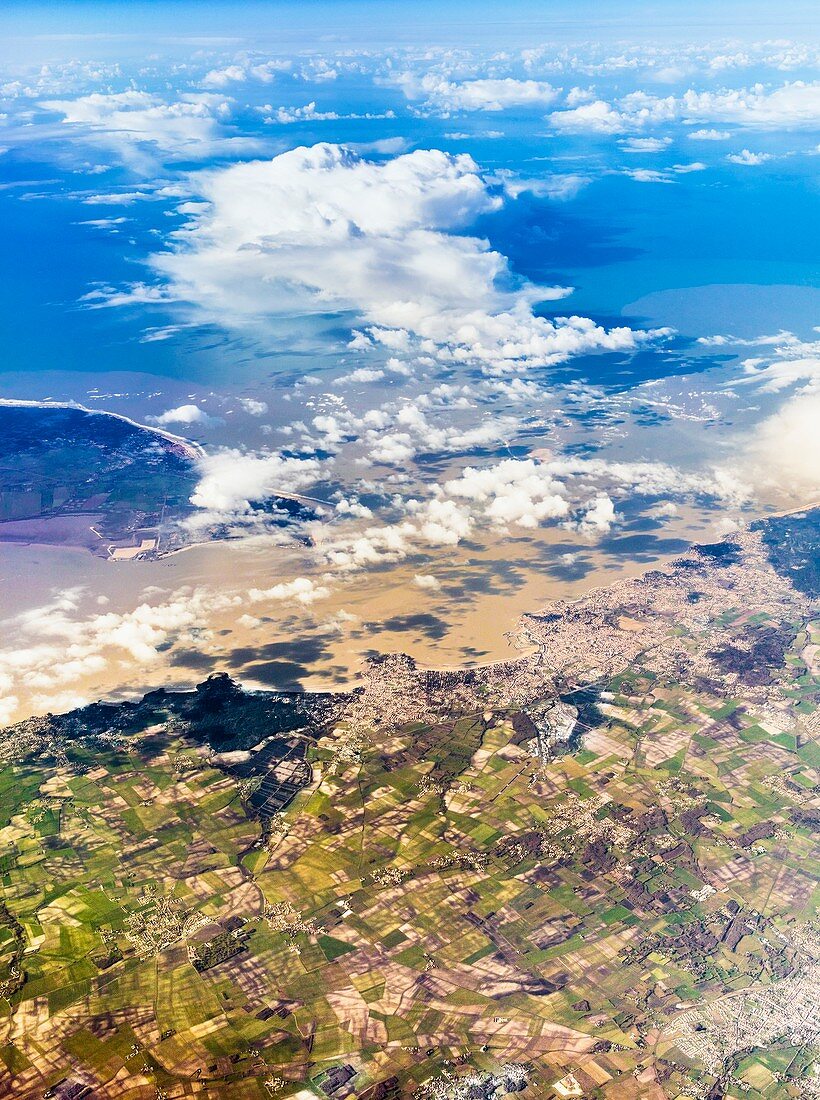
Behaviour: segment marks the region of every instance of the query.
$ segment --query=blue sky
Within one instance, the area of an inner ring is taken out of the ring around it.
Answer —
[[[593,30],[595,38],[606,38],[627,30],[634,37],[664,36],[684,39],[703,28],[728,32],[738,39],[771,34],[817,34],[816,8],[812,3],[796,2],[774,6],[765,0],[723,0],[718,4],[705,0],[630,0],[517,0],[502,9],[493,0],[415,0],[411,4],[402,0],[284,0],[215,2],[207,0],[56,0],[50,3],[9,0],[0,16],[0,27],[6,36],[21,38],[30,35],[129,35],[141,40],[152,35],[219,36],[250,36],[264,40],[280,33],[333,35],[357,42],[401,38],[409,40],[459,42],[491,38],[505,42],[521,42],[535,33],[553,33],[578,38],[578,27]]]

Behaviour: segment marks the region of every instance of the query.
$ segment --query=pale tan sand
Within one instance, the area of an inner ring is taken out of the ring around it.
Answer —
[[[159,685],[189,687],[214,671],[227,671],[250,685],[271,687],[297,684],[309,690],[354,686],[369,653],[409,652],[424,666],[458,667],[516,656],[507,636],[523,613],[534,612],[557,599],[572,599],[594,587],[643,572],[655,559],[630,553],[617,557],[584,547],[578,536],[550,527],[524,537],[487,536],[483,546],[461,546],[375,570],[333,575],[316,568],[305,548],[256,541],[206,544],[166,559],[120,563],[116,566],[83,552],[44,548],[0,547],[0,573],[13,581],[3,589],[3,648],[33,646],[39,639],[17,616],[47,603],[60,577],[59,590],[82,586],[76,618],[128,613],[141,603],[156,607],[195,591],[241,597],[234,605],[207,612],[193,630],[174,640],[151,661],[140,661],[121,650],[105,649],[106,667],[74,678],[56,688],[16,686],[20,707],[15,716],[73,705],[74,698],[133,697]],[[248,590],[268,588],[302,575],[329,589],[329,595],[308,607],[287,600],[248,600]],[[707,522],[698,511],[682,512],[659,532],[667,547],[676,545],[668,540],[707,541],[715,537],[714,520]],[[550,574],[570,546],[583,557],[587,571],[574,578],[562,579]],[[418,574],[437,578],[439,590],[421,589],[414,581]],[[671,549],[659,561],[675,556]]]

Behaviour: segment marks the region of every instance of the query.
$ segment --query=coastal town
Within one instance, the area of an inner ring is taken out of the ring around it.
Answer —
[[[152,692],[141,704],[100,705],[67,715],[28,720],[3,734],[5,879],[2,1055],[22,1096],[202,1096],[229,1086],[237,1096],[474,1098],[479,1097],[805,1097],[818,1094],[810,1065],[817,1036],[818,934],[810,903],[816,889],[818,636],[817,589],[803,549],[811,514],[789,520],[796,537],[770,552],[765,526],[686,553],[669,568],[525,618],[518,629],[527,655],[481,669],[437,672],[398,656],[372,660],[363,688],[347,694],[245,693],[225,676],[205,681],[195,693]]]

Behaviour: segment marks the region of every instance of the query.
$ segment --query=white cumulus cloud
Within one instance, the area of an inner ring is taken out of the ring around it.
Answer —
[[[611,103],[601,99],[567,110],[554,111],[550,116],[550,124],[554,129],[565,132],[588,132],[606,134],[620,134],[667,122],[731,124],[751,129],[776,129],[789,130],[815,127],[820,116],[820,82],[793,81],[773,88],[760,83],[748,88],[701,91],[690,89],[679,96],[660,97],[643,91],[634,91]],[[701,128],[690,135],[705,140],[719,140],[728,135],[712,128]]]
[[[447,361],[478,362],[493,370],[516,369],[517,365],[557,363],[574,354],[600,350],[632,350],[649,337],[625,327],[607,330],[582,317],[548,319],[533,314],[534,303],[567,294],[564,289],[540,287],[515,279],[504,256],[491,249],[486,241],[463,232],[481,215],[499,209],[502,199],[493,193],[470,157],[423,149],[382,162],[369,161],[343,146],[321,144],[308,148],[297,148],[267,161],[255,161],[197,174],[192,183],[203,202],[186,206],[189,221],[174,237],[172,250],[153,256],[152,265],[165,279],[168,298],[191,303],[211,319],[235,326],[316,315],[347,314],[364,327],[357,348],[400,338],[404,345]]]
[[[738,153],[728,154],[726,158],[730,162],[744,166],[758,166],[772,159],[772,155],[764,152],[754,152],[745,147]]]
[[[409,99],[424,98],[426,108],[445,114],[460,111],[496,112],[515,107],[529,107],[542,108],[554,102],[560,93],[548,83],[532,80],[520,80],[509,77],[501,78],[485,78],[455,82],[431,73],[418,79],[411,74],[404,74],[397,79]]]
[[[217,421],[206,413],[201,407],[194,404],[186,404],[170,409],[156,416],[149,416],[145,418],[150,422],[161,426],[176,425],[190,426],[195,425],[206,427],[213,425]]]
[[[182,94],[177,100],[167,101],[157,94],[131,89],[117,93],[98,92],[72,99],[41,101],[40,108],[61,114],[63,125],[75,127],[89,139],[116,152],[124,162],[137,170],[154,168],[156,155],[172,161],[204,158],[227,151],[246,152],[258,147],[258,142],[245,138],[233,137],[224,129],[231,113],[231,103],[223,96],[205,92]]]
[[[277,453],[263,454],[246,453],[235,449],[225,448],[200,458],[201,477],[191,498],[191,503],[206,514],[204,518],[231,517],[249,511],[253,503],[277,496],[294,494],[314,483],[318,477],[321,465],[316,459],[300,459],[282,456]]]

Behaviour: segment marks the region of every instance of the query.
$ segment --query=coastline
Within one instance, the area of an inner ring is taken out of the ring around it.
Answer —
[[[404,664],[417,677],[468,679],[485,676],[504,669],[526,664],[543,652],[545,646],[526,632],[527,619],[534,621],[556,610],[566,609],[614,591],[637,580],[642,580],[652,573],[673,577],[676,571],[675,560],[652,565],[634,577],[592,586],[572,599],[560,598],[527,611],[503,634],[510,648],[509,656],[474,664],[425,664],[406,652],[385,651],[365,661],[359,672],[341,682],[317,683],[313,687],[279,688],[264,685],[252,677],[243,677],[240,671],[229,675],[247,693],[308,699],[360,690],[368,680],[368,671],[381,664],[391,667]],[[121,685],[102,696],[98,701],[115,703],[126,702],[137,703],[160,686],[156,684],[140,687]],[[171,676],[165,691],[186,693],[194,690],[196,683],[195,675],[175,682]],[[677,556],[684,557],[702,548],[729,543],[738,532],[733,532],[714,542],[694,542]],[[775,519],[820,510],[819,502],[784,513],[771,513],[766,519]],[[752,521],[739,530],[745,534],[751,533],[751,523],[767,522],[763,519]],[[215,661],[213,672],[223,672]]]
[[[131,426],[158,436],[175,445],[181,447],[192,461],[198,461],[207,454],[202,446],[193,441],[156,426],[146,425],[123,414],[102,409],[93,409],[76,402],[44,401],[0,398],[0,407],[56,409],[67,409],[81,412],[94,416],[105,416],[114,418]]]
[[[173,446],[182,450],[186,458],[196,465],[208,455],[205,448],[195,441],[153,425],[143,423],[123,414],[104,409],[94,409],[75,401],[44,401],[29,399],[0,398],[0,408],[53,409],[71,410],[94,416],[111,417],[132,427],[159,437]],[[273,498],[291,501],[298,504],[333,508],[332,502],[302,493],[277,491]],[[148,551],[152,559],[166,558],[198,546],[204,546],[213,541],[223,541],[205,538],[192,540],[184,546]],[[29,541],[22,539],[7,539],[2,537],[2,524],[9,521],[0,521],[0,542],[14,543],[25,542],[30,545],[63,547],[67,548],[73,546],[87,553],[88,547],[82,545],[34,538]],[[128,558],[115,559],[111,556],[106,560],[136,560]]]

